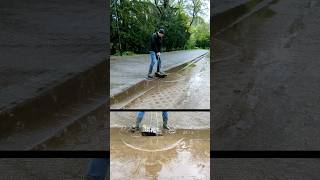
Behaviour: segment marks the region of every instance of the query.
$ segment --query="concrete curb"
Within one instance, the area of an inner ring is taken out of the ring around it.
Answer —
[[[80,103],[86,100],[92,96],[102,95],[100,94],[107,92],[107,85],[106,87],[107,79],[107,66],[105,58],[97,64],[84,71],[74,75],[68,79],[52,88],[47,91],[40,94],[34,98],[29,99],[7,110],[0,112],[0,130],[1,134],[0,137],[6,137],[25,128],[29,128],[33,124],[45,123],[43,121],[49,117],[56,116],[55,112],[56,113],[71,105]]]
[[[231,27],[236,24],[243,19],[258,11],[263,8],[277,0],[250,0],[250,1],[232,8],[226,10],[222,12],[215,14],[214,15],[214,11],[211,17],[213,23],[211,25],[211,30],[213,35],[215,36],[219,34],[225,30]]]

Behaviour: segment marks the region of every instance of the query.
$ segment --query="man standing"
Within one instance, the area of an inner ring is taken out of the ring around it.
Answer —
[[[161,67],[161,62],[160,55],[163,37],[164,35],[164,29],[158,29],[160,30],[152,34],[151,38],[150,49],[150,54],[151,62],[149,68],[148,76],[149,78],[153,78],[152,73],[153,67],[157,60],[157,70],[155,74],[156,77],[164,77],[166,74],[160,71]]]
[[[133,129],[137,131],[138,130],[139,130],[141,122],[144,116],[145,111],[144,113],[144,111],[139,111],[137,115],[136,124],[134,128]],[[162,127],[164,128],[162,129],[169,130],[169,127],[167,126],[168,118],[168,112],[166,111],[162,111],[163,125]]]

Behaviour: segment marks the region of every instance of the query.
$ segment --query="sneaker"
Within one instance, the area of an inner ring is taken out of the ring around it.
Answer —
[[[152,74],[148,74],[148,78],[153,78],[153,75]]]
[[[162,76],[166,76],[167,74],[163,72],[159,71],[161,72],[157,72]]]
[[[166,76],[166,74],[162,72],[157,72],[156,71],[155,76],[158,77],[162,78]]]
[[[170,130],[170,128],[165,124],[163,124],[163,129],[166,130]]]

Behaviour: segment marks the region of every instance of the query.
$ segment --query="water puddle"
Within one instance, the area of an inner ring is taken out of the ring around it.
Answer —
[[[110,171],[111,179],[192,179],[210,179],[210,129],[204,129],[192,130],[188,129],[178,129],[172,134],[166,134],[162,136],[140,136],[134,133],[129,132],[122,128],[110,128],[110,149],[111,163]]]

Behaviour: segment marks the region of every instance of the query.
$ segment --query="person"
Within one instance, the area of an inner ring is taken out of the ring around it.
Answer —
[[[86,179],[89,180],[104,180],[106,179],[106,175],[108,170],[108,167],[109,163],[107,158],[95,158],[90,161],[87,172],[87,176]]]
[[[136,131],[138,131],[140,129],[140,125],[145,113],[144,111],[139,111],[137,114],[136,124],[135,127],[132,128]],[[169,128],[167,124],[168,120],[168,112],[166,111],[162,111],[163,127],[162,125],[163,129],[168,130],[169,130]]]
[[[152,34],[150,42],[150,54],[151,62],[149,68],[148,74],[148,78],[153,78],[152,73],[154,65],[157,61],[157,71],[155,72],[155,76],[158,77],[162,77],[166,75],[165,73],[160,71],[161,67],[161,58],[160,60],[162,42],[164,35],[165,32],[163,28],[160,28],[158,31]]]

